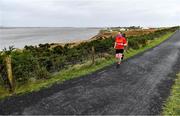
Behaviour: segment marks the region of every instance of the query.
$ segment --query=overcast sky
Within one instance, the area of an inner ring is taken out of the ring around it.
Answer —
[[[0,0],[0,26],[31,26],[38,27],[36,26],[55,27],[53,26],[60,27],[87,27],[122,26],[140,25],[141,26],[167,26],[180,25],[180,0]]]

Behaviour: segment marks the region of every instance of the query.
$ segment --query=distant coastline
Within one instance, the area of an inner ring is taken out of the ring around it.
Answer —
[[[26,45],[38,46],[40,44],[44,44],[49,43],[47,44],[56,43],[62,44],[76,42],[87,40],[97,35],[102,28],[96,27],[73,27],[1,27],[0,30],[0,50],[4,49],[2,48],[7,48],[10,46],[14,46],[15,48],[22,49]]]
[[[0,29],[10,29],[23,28],[74,28],[74,29],[78,28],[91,29],[103,29],[107,27],[6,27],[0,26]]]

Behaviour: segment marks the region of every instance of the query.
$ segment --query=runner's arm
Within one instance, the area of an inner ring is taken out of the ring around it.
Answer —
[[[117,44],[115,41],[114,46],[114,50],[116,48],[116,44]]]
[[[124,47],[124,51],[127,51],[128,44],[128,40],[127,42],[126,38],[124,38],[124,42],[123,43]]]
[[[123,46],[127,46],[128,45],[128,41],[124,38],[123,44],[125,45]]]

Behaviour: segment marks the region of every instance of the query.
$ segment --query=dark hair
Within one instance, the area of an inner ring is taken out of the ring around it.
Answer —
[[[124,33],[121,35],[124,37],[126,37],[126,34]]]

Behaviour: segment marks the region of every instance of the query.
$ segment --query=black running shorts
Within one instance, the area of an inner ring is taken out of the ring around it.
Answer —
[[[125,49],[116,49],[116,54],[120,53],[123,54],[124,50]]]

